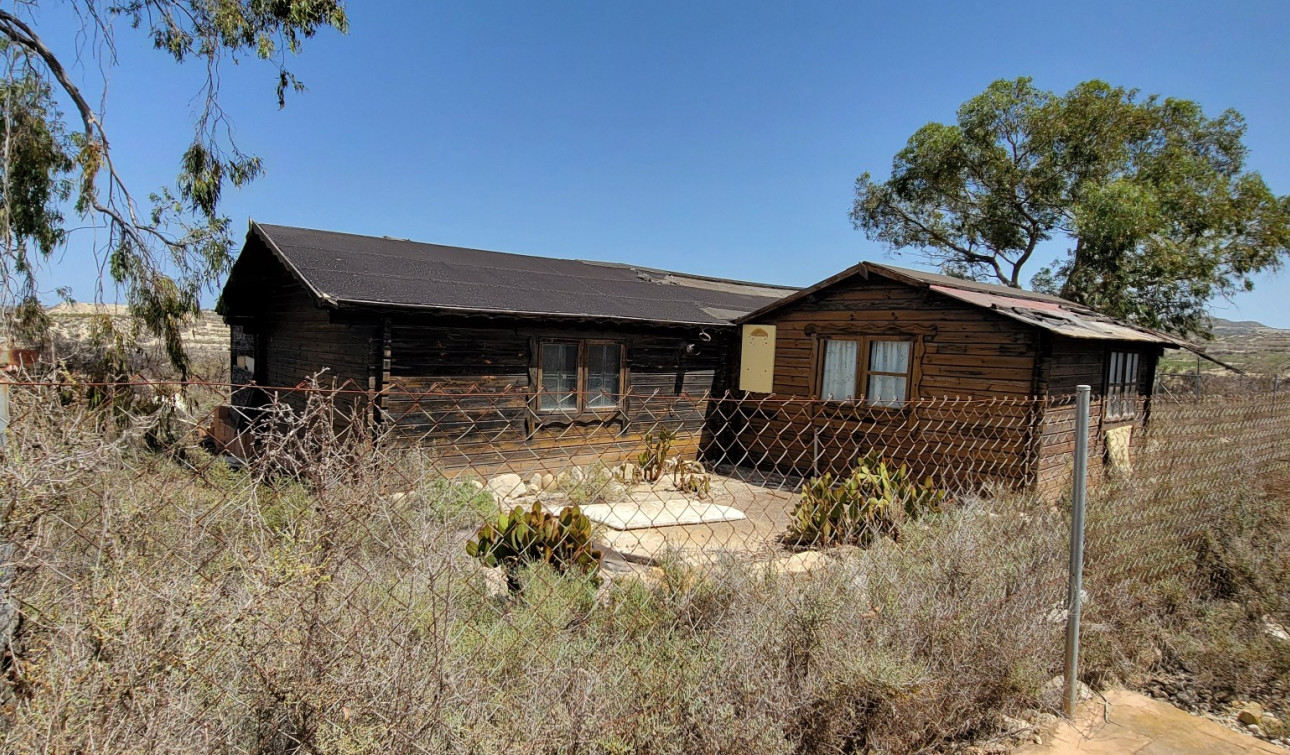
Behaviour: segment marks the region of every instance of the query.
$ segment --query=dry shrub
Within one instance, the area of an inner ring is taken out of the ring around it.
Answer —
[[[906,525],[899,544],[879,537],[867,548],[836,549],[808,574],[784,574],[765,564],[728,561],[696,568],[678,559],[647,580],[606,568],[605,584],[537,564],[518,573],[523,588],[512,593],[468,557],[463,547],[491,503],[469,483],[445,480],[425,452],[338,430],[337,422],[282,413],[264,427],[253,463],[239,470],[202,451],[195,428],[175,427],[165,454],[148,448],[145,423],[107,426],[83,403],[27,393],[0,468],[7,498],[3,534],[15,548],[13,594],[23,618],[8,666],[6,751],[458,752],[756,753],[936,751],[990,732],[998,714],[1045,706],[1040,688],[1060,670],[1063,625],[1052,616],[1064,600],[1067,522],[1061,508],[1016,496],[966,501]],[[1226,475],[1217,487],[1190,488],[1147,465],[1138,484],[1109,484],[1090,513],[1089,630],[1085,633],[1089,679],[1124,677],[1175,660],[1212,675],[1212,684],[1267,689],[1286,668],[1284,653],[1254,630],[1253,615],[1265,611],[1287,622],[1285,505],[1233,494]],[[1231,519],[1218,518],[1204,559],[1191,529],[1225,496]]]
[[[335,436],[328,425],[260,445],[261,456],[248,468],[236,469],[201,451],[196,434],[177,434],[185,453],[154,453],[145,444],[101,439],[89,407],[49,402],[2,459],[6,479],[32,482],[10,485],[6,535],[17,546],[15,594],[25,621],[14,645],[5,751],[124,751],[366,752],[375,751],[811,752],[843,749],[913,751],[987,730],[995,713],[1034,706],[1040,684],[1056,672],[1060,630],[1042,618],[1062,594],[1060,517],[1036,503],[974,503],[910,525],[901,542],[842,552],[809,576],[785,577],[762,565],[731,562],[700,571],[672,562],[656,584],[617,576],[603,585],[538,564],[523,570],[518,593],[496,592],[462,547],[480,517],[475,487],[443,480],[417,456]],[[304,451],[317,457],[307,475],[287,474]]]
[[[1112,484],[1090,504],[1090,563],[1085,582],[1095,600],[1085,611],[1087,626],[1081,651],[1089,683],[1142,685],[1156,676],[1182,676],[1189,679],[1203,702],[1258,699],[1276,706],[1290,702],[1290,643],[1269,636],[1265,620],[1290,625],[1290,494],[1283,460],[1263,466],[1249,458],[1259,444],[1276,443],[1277,435],[1255,434],[1247,442],[1230,424],[1241,421],[1242,406],[1239,402],[1223,420],[1230,425],[1198,431],[1195,422],[1171,422],[1144,454],[1134,480]]]

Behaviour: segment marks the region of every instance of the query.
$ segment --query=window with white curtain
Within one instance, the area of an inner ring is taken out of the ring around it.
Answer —
[[[823,373],[821,383],[820,397],[826,400],[841,401],[851,401],[855,399],[856,389],[858,341],[829,339],[825,343]]]
[[[911,345],[909,341],[871,340],[869,344],[869,365],[867,385],[865,393],[869,404],[877,406],[898,407],[908,399],[908,386]]]
[[[818,395],[824,400],[849,402],[857,400],[862,396],[865,403],[875,406],[898,407],[910,399],[910,374],[912,358],[912,342],[904,339],[862,337],[850,339],[824,339],[822,352],[823,356]]]
[[[541,391],[540,406],[542,410],[576,411],[578,407],[578,343],[541,343]]]

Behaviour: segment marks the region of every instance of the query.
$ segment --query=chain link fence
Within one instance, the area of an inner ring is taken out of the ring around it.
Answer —
[[[572,416],[536,411],[532,396],[511,392],[383,392],[306,385],[277,390],[198,384],[13,383],[11,418],[3,456],[6,625],[4,747],[7,751],[458,752],[719,752],[924,751],[1006,735],[1000,716],[1059,708],[1069,519],[1061,475],[1044,477],[1045,416],[1062,399],[933,399],[891,408],[727,396],[625,395],[608,411]],[[1100,444],[1088,511],[1086,588],[1094,605],[1163,575],[1200,581],[1206,537],[1235,500],[1290,469],[1290,392],[1160,398],[1140,415],[1128,445]]]

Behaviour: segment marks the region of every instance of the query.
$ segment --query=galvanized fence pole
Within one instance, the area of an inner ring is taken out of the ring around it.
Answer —
[[[10,388],[8,371],[11,349],[5,348],[0,350],[0,389],[0,449],[7,447],[10,421]]]
[[[1075,454],[1073,467],[1068,604],[1064,675],[1065,679],[1063,709],[1068,716],[1073,715],[1078,701],[1078,668],[1080,615],[1082,599],[1082,577],[1084,554],[1084,524],[1087,488],[1087,470],[1090,403],[1091,388],[1087,385],[1079,385],[1076,390]]]

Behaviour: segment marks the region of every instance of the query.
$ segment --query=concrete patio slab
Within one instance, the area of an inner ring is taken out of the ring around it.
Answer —
[[[1193,715],[1160,701],[1126,690],[1113,690],[1106,693],[1106,702],[1096,698],[1081,705],[1074,722],[1062,722],[1048,741],[1040,745],[1027,745],[1016,750],[1017,755],[1151,755],[1226,755],[1240,753],[1257,753],[1261,755],[1287,755],[1287,750],[1228,728],[1215,721]]]
[[[620,531],[680,525],[689,525],[743,520],[747,515],[734,507],[682,498],[585,505],[581,510],[591,520]]]
[[[643,528],[625,530],[603,527],[598,531],[597,540],[629,558],[638,561],[654,561],[673,558],[697,564],[715,563],[730,559],[750,562],[784,554],[778,540],[789,523],[790,513],[798,497],[795,491],[798,481],[760,474],[752,470],[724,470],[728,474],[713,471],[710,494],[704,499],[686,499],[690,506],[699,503],[736,510],[744,515],[738,518],[663,526],[659,520]],[[621,500],[608,502],[613,508],[629,504],[657,503],[681,498],[681,493],[664,485],[638,486]]]

